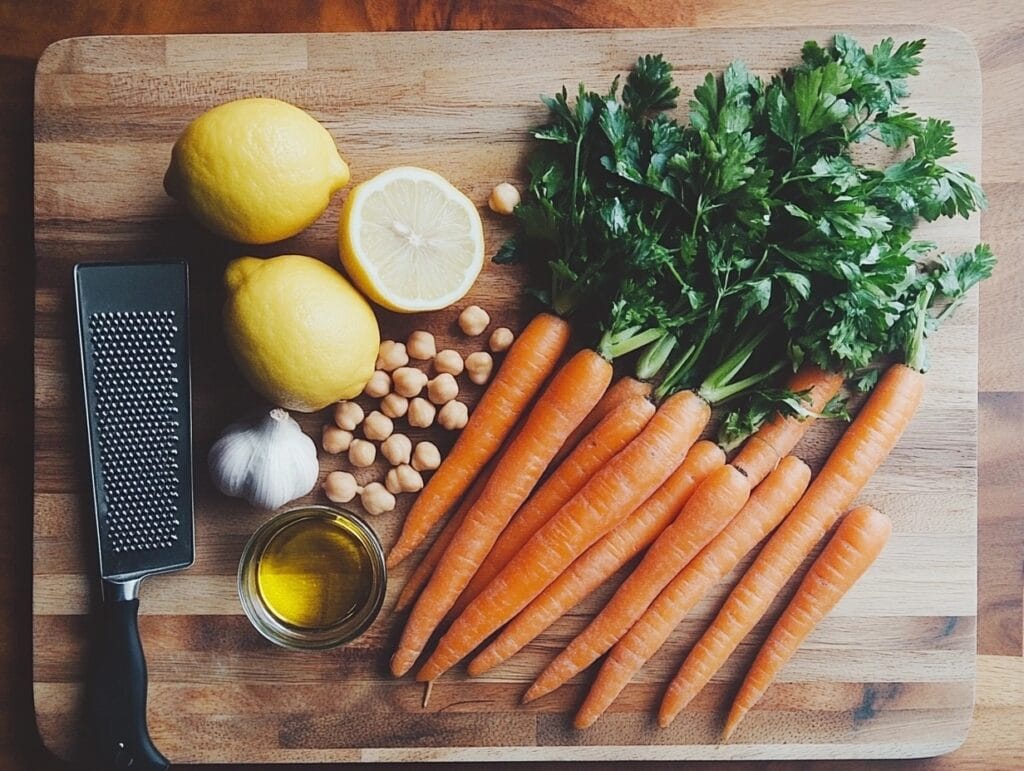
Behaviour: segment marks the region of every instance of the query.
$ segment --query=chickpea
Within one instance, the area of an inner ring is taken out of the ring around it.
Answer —
[[[330,454],[337,454],[348,450],[351,444],[353,437],[352,432],[338,427],[332,424],[325,424],[322,429],[322,444],[324,451]]]
[[[383,441],[380,448],[381,452],[392,466],[396,466],[409,463],[412,451],[412,444],[410,439],[405,434],[395,433]]]
[[[445,404],[458,396],[459,388],[455,379],[451,374],[443,373],[428,382],[427,391],[429,400],[436,405],[441,405]]]
[[[372,442],[361,439],[353,439],[348,451],[348,459],[351,465],[356,467],[363,468],[371,466],[374,462],[376,457],[376,447]]]
[[[406,413],[408,409],[408,399],[396,393],[390,393],[381,400],[380,405],[380,411],[389,418],[396,419],[403,417]]]
[[[403,492],[417,492],[423,489],[424,485],[423,479],[419,472],[409,465],[405,464],[395,468],[398,478],[402,485]]]
[[[411,357],[420,360],[431,360],[437,353],[434,335],[427,331],[415,331],[409,336],[406,347]]]
[[[376,369],[391,372],[400,367],[409,363],[409,356],[406,347],[403,343],[390,340],[385,340],[380,343],[378,355],[376,362]]]
[[[463,360],[460,354],[456,351],[452,349],[445,349],[436,354],[433,364],[435,371],[439,374],[446,373],[456,377],[463,372],[464,366]]]
[[[362,491],[360,497],[363,507],[367,514],[373,515],[377,515],[394,510],[396,503],[395,497],[383,485],[378,482],[374,482],[365,486]]]
[[[386,475],[385,486],[389,491],[395,494],[406,492],[417,492],[423,488],[424,483],[421,475],[414,469],[410,465],[403,465],[390,469]]]
[[[364,393],[373,398],[382,398],[388,394],[391,390],[391,378],[388,373],[382,370],[376,370],[370,378],[364,388]]]
[[[425,373],[417,369],[410,367],[401,367],[393,373],[394,389],[399,395],[409,398],[416,397],[427,383],[428,378]]]
[[[364,420],[364,412],[362,408],[358,403],[350,401],[344,401],[336,404],[334,411],[334,421],[338,428],[348,431],[353,431]]]
[[[421,428],[426,428],[433,424],[437,409],[435,406],[427,400],[420,397],[415,397],[410,403],[407,418],[410,426]]]
[[[514,340],[514,336],[511,330],[506,327],[499,327],[492,332],[489,339],[489,348],[494,353],[499,353],[503,352],[509,348]]]
[[[441,461],[440,452],[436,445],[428,441],[422,441],[417,443],[413,452],[411,463],[412,467],[418,471],[434,470],[439,467]]]
[[[506,182],[502,182],[494,187],[489,197],[488,203],[491,210],[498,214],[507,215],[512,214],[514,210],[521,200],[521,196],[518,190],[512,185]]]
[[[329,500],[336,503],[347,503],[354,499],[363,489],[352,474],[342,471],[333,471],[327,475],[322,485],[322,489]]]
[[[471,305],[464,309],[460,315],[458,321],[460,327],[464,334],[468,336],[476,336],[482,333],[486,328],[490,322],[490,318],[486,311],[476,305]]]
[[[368,439],[376,441],[382,441],[391,435],[394,427],[391,419],[379,411],[374,410],[365,419],[363,425],[363,434]]]
[[[444,405],[439,412],[437,419],[439,424],[447,430],[453,431],[462,429],[466,424],[468,420],[468,409],[465,404],[456,400],[453,400]]]
[[[402,493],[401,481],[399,479],[396,472],[396,468],[390,468],[385,476],[384,485],[387,491],[395,495]]]
[[[490,377],[493,367],[493,359],[489,353],[480,351],[470,354],[466,359],[466,366],[469,378],[474,384],[481,385],[485,384]]]

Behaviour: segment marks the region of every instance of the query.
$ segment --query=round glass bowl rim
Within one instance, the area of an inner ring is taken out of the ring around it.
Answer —
[[[293,650],[323,650],[340,646],[357,638],[369,628],[378,615],[384,601],[387,584],[387,573],[384,550],[375,532],[362,518],[347,509],[313,504],[295,507],[276,514],[258,527],[248,540],[240,557],[237,574],[237,590],[244,613],[256,630],[265,638],[279,646]],[[301,630],[283,623],[274,616],[260,599],[255,584],[259,556],[277,534],[297,522],[311,517],[335,520],[342,519],[349,523],[365,551],[373,572],[369,599],[359,611],[335,625],[322,629]]]

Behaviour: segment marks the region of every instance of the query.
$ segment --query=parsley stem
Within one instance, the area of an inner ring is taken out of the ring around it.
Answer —
[[[639,349],[659,339],[668,333],[659,327],[640,331],[643,327],[635,326],[617,333],[606,332],[599,343],[598,350],[601,355],[610,361]]]
[[[786,185],[793,182],[814,180],[820,178],[815,174],[805,174],[793,176],[786,174],[780,182],[771,191],[769,195],[774,198]]]
[[[759,332],[750,338],[738,348],[706,377],[701,389],[715,390],[727,386],[748,361],[756,349],[769,333],[775,331],[772,325],[765,325]]]
[[[670,394],[680,390],[682,385],[685,381],[685,376],[697,358],[706,340],[706,336],[699,345],[691,345],[686,351],[672,366],[654,392],[655,401],[659,401]]]
[[[581,298],[580,289],[578,285],[571,287],[565,291],[559,290],[557,280],[553,276],[551,301],[552,309],[560,316],[565,318],[571,315],[576,308]]]
[[[644,352],[639,357],[636,368],[637,377],[643,380],[652,379],[662,369],[677,344],[676,336],[666,333],[658,340],[650,344]]]
[[[927,368],[927,359],[925,341],[927,330],[927,324],[928,310],[934,290],[934,284],[928,283],[922,290],[918,296],[914,305],[915,322],[914,331],[908,340],[905,352],[905,362],[907,366],[920,372],[924,372]]]
[[[738,381],[717,387],[710,387],[703,385],[696,392],[706,401],[715,407],[726,403],[743,395],[753,387],[780,371],[784,365],[785,361],[778,361],[766,369]]]

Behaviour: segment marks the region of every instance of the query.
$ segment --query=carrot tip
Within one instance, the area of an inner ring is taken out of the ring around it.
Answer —
[[[418,671],[415,677],[416,681],[427,683],[432,682],[441,672],[434,672],[435,668],[430,666],[429,662],[425,666]]]
[[[533,701],[542,697],[550,693],[553,689],[549,687],[545,687],[535,682],[529,689],[524,698],[528,701]]]
[[[734,708],[730,712],[727,718],[722,734],[722,742],[728,741],[746,714],[746,710],[738,710]]]
[[[596,721],[599,715],[596,715],[588,713],[584,714],[582,711],[577,714],[574,720],[574,728],[581,730],[591,727]]]
[[[386,560],[386,564],[387,568],[392,569],[396,567],[408,556],[409,552],[407,551],[400,551],[396,549],[392,549],[388,554]]]
[[[399,650],[392,656],[390,664],[391,672],[394,677],[403,677],[409,670],[415,661],[415,656],[404,650]]]

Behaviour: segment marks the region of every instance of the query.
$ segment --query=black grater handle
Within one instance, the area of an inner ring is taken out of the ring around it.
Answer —
[[[144,771],[168,769],[170,763],[155,747],[149,736],[146,719],[147,681],[146,665],[139,635],[137,621],[139,602],[138,598],[127,600],[105,600],[99,613],[100,627],[87,690],[87,718],[89,726],[89,740],[93,747],[97,768]]]

